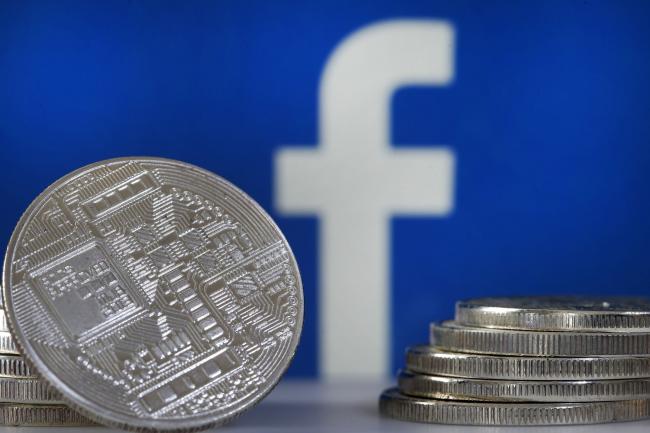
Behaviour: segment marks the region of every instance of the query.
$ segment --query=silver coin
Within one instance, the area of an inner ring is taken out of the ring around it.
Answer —
[[[449,352],[440,350],[430,346],[415,346],[406,351],[406,365],[409,370],[425,374],[459,377],[506,380],[606,380],[644,378],[650,377],[650,356],[626,356],[576,357],[543,357],[507,356]]]
[[[35,377],[35,374],[25,361],[23,357],[15,355],[0,355],[0,377]]]
[[[21,355],[10,332],[8,331],[0,331],[0,354],[7,355]]]
[[[9,426],[41,426],[45,427],[60,426],[86,426],[95,425],[95,423],[77,412],[66,406],[60,405],[42,405],[14,404],[0,403],[0,425]]]
[[[645,332],[650,332],[650,299],[639,297],[596,297],[556,296],[554,297],[518,297],[484,298],[461,301],[456,304],[456,321],[460,324],[470,326],[526,330],[565,331]]]
[[[396,387],[384,391],[380,398],[379,409],[382,415],[401,420],[415,422],[466,425],[494,425],[498,426],[513,425],[519,426],[528,425],[562,425],[591,424],[644,419],[650,417],[650,400],[638,400],[579,403],[520,403],[468,402],[419,398],[407,396],[399,392]]]
[[[464,378],[425,375],[407,371],[401,371],[398,377],[399,389],[404,394],[417,397],[441,399],[472,401],[549,402],[577,402],[631,400],[650,398],[650,379],[625,379],[602,381],[542,381],[524,380],[520,381]]]
[[[46,382],[38,378],[16,378],[0,377],[0,402],[37,403],[63,403],[60,394],[56,391]]]
[[[102,423],[133,430],[188,431],[223,424],[258,402],[274,387],[292,360],[300,335],[303,313],[303,294],[298,268],[286,239],[265,211],[243,192],[217,175],[185,163],[154,158],[124,158],[100,162],[80,169],[55,182],[33,202],[21,218],[10,240],[4,266],[4,299],[9,325],[26,356],[43,378],[52,384],[74,408]]]
[[[650,355],[650,333],[606,333],[584,332],[554,332],[509,330],[469,327],[459,325],[452,321],[448,321],[441,324],[432,324],[430,331],[431,344],[443,350],[463,352],[507,355],[552,356],[580,357],[610,355]]]

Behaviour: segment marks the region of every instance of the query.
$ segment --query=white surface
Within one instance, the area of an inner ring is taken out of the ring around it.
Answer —
[[[377,410],[377,399],[382,389],[391,384],[365,383],[339,383],[325,384],[314,382],[296,382],[286,381],[281,384],[260,404],[229,425],[212,431],[240,433],[283,432],[290,433],[368,432],[433,433],[493,433],[504,432],[511,433],[521,430],[531,433],[608,433],[614,431],[621,433],[650,433],[650,420],[626,423],[563,427],[480,427],[429,425],[396,421],[380,417]],[[101,427],[93,428],[82,427],[76,428],[22,428],[2,427],[0,432],[30,433],[35,432],[44,433],[117,432],[121,431]]]
[[[327,378],[383,378],[388,371],[390,308],[390,218],[394,215],[444,217],[453,209],[455,157],[453,151],[434,142],[435,147],[391,147],[391,104],[394,93],[405,86],[447,86],[454,78],[455,32],[452,23],[431,19],[396,19],[370,24],[349,34],[329,56],[320,81],[319,104],[319,146],[304,148],[287,147],[278,151],[275,160],[275,193],[277,209],[284,215],[316,215],[319,219],[319,276],[320,356],[319,371]]]

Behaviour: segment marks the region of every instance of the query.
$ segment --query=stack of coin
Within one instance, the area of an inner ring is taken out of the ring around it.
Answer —
[[[485,298],[457,302],[455,320],[430,324],[430,345],[407,348],[405,369],[398,374],[399,387],[385,390],[380,399],[380,412],[395,419],[419,422],[474,425],[537,425],[586,424],[636,420],[650,417],[650,300],[645,298],[621,298],[601,299],[578,297],[530,297],[526,298]]]
[[[89,425],[93,423],[63,404],[58,393],[32,371],[18,351],[7,326],[4,310],[0,308],[0,425],[47,426],[70,426]]]

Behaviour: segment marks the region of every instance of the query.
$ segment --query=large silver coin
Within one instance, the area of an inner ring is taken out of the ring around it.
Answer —
[[[4,299],[9,325],[24,353],[44,379],[51,383],[71,405],[99,422],[133,430],[194,430],[225,423],[260,400],[275,386],[293,358],[300,335],[303,313],[303,294],[298,268],[286,239],[263,209],[238,188],[212,173],[186,163],[153,158],[126,158],[100,162],[80,169],[55,182],[34,201],[21,218],[10,240],[4,266]]]
[[[380,413],[391,418],[407,421],[429,423],[468,425],[493,425],[500,426],[593,424],[620,421],[629,421],[650,418],[650,400],[639,400],[579,403],[511,403],[467,402],[418,398],[403,395],[395,387],[387,390],[381,395],[379,405]]]
[[[483,298],[460,301],[456,304],[456,321],[460,324],[470,326],[526,330],[565,331],[645,332],[650,332],[650,299],[639,297],[595,297],[557,296],[555,297],[511,297]]]
[[[408,349],[406,355],[406,365],[409,370],[425,374],[458,377],[506,380],[604,380],[646,378],[650,377],[650,356],[630,356],[572,357],[544,357],[506,356],[450,352],[444,351],[428,346],[417,346]]]
[[[92,421],[66,406],[60,405],[36,405],[26,404],[0,403],[0,425],[9,426],[37,426],[41,427],[64,426],[86,426],[95,425]]]
[[[58,392],[53,389],[48,383],[39,378],[34,378],[0,377],[0,402],[36,403],[63,403],[62,399]]]
[[[553,356],[582,357],[608,355],[650,355],[650,333],[606,333],[584,332],[553,332],[509,330],[460,326],[451,320],[440,324],[432,324],[430,331],[430,343],[441,349],[451,351],[507,355]]]
[[[536,402],[583,402],[645,399],[650,398],[650,379],[627,379],[600,381],[543,381],[523,380],[519,381],[465,378],[424,375],[407,371],[401,371],[398,377],[399,388],[402,393],[417,397],[454,400],[475,401]]]

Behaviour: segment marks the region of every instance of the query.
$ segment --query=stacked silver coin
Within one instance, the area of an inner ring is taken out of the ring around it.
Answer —
[[[47,426],[69,426],[92,425],[93,423],[64,404],[59,393],[38,376],[29,366],[20,354],[8,329],[4,310],[0,308],[0,425]]]
[[[406,354],[406,368],[399,372],[397,388],[388,389],[381,395],[379,405],[381,414],[397,419],[418,422],[475,425],[546,425],[589,424],[650,418],[650,299],[642,298],[529,297],[525,298],[483,298],[457,302],[455,320],[430,324],[430,344],[408,348]]]

